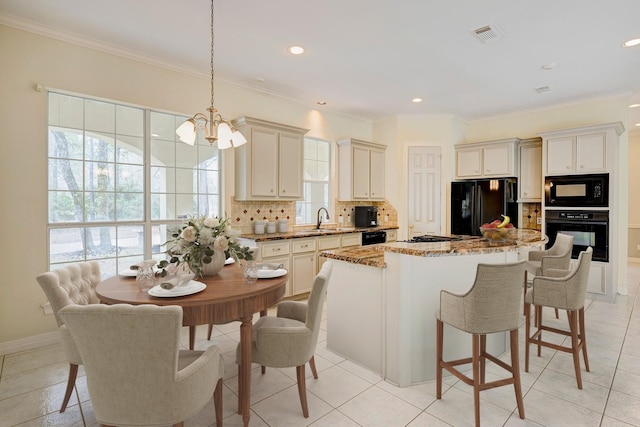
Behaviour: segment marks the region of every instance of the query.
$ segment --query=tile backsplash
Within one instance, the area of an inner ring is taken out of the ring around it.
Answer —
[[[542,212],[540,203],[522,203],[522,224],[519,225],[520,228],[531,229],[541,231],[542,225],[538,223],[538,218],[542,218]]]
[[[276,221],[284,219],[288,220],[288,230],[293,231],[296,226],[296,201],[237,201],[232,197],[230,216],[233,228],[244,234],[253,234],[255,220]],[[378,206],[378,223],[382,226],[397,226],[397,212],[387,200],[383,202],[346,202],[336,201],[330,223],[337,223],[337,227],[354,227],[354,206],[369,205]],[[342,223],[339,222],[342,217]]]

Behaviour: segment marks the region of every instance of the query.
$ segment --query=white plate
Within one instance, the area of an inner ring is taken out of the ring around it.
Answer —
[[[235,263],[235,259],[232,257],[230,257],[225,260],[225,265],[227,265]]]
[[[261,279],[272,278],[280,277],[288,273],[286,269],[261,269],[260,267],[257,271],[257,278]]]
[[[149,288],[148,294],[155,297],[176,297],[189,295],[194,294],[200,292],[206,288],[206,284],[198,281],[191,280],[188,284],[169,290],[161,288],[160,285],[157,285],[150,289]]]

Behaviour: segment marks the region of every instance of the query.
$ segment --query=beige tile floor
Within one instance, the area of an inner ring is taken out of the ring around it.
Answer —
[[[591,372],[583,372],[584,387],[581,391],[576,388],[571,355],[543,348],[542,358],[533,357],[530,372],[522,374],[526,420],[519,419],[512,387],[504,387],[482,392],[481,413],[483,426],[640,426],[640,311],[634,311],[640,277],[640,264],[630,264],[627,282],[629,295],[618,297],[615,304],[589,301],[586,316],[588,347]],[[447,377],[443,400],[436,400],[434,381],[402,389],[395,387],[369,371],[343,359],[326,348],[326,333],[323,326],[315,356],[320,378],[315,381],[309,374],[307,381],[310,418],[302,418],[295,381],[295,369],[268,369],[266,375],[261,375],[258,367],[252,371],[251,426],[345,426],[385,427],[402,426],[473,426],[473,398],[469,386]],[[76,389],[66,412],[61,415],[58,411],[65,387],[68,366],[59,344],[0,357],[0,426],[97,426],[87,389],[84,373],[81,367]],[[224,357],[226,370],[223,393],[225,426],[242,426],[240,416],[235,413],[237,398],[237,369],[234,363],[234,352],[239,336],[237,323],[217,327],[212,342],[204,340],[205,328],[198,329],[197,348],[205,348],[212,344],[220,345]],[[184,425],[189,426],[214,426],[212,402]],[[488,378],[503,375],[500,368],[488,365]],[[524,359],[524,335],[521,329],[521,359]],[[562,315],[557,324],[567,323]],[[188,342],[185,330],[183,343]]]

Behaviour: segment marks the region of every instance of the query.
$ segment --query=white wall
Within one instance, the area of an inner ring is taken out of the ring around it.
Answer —
[[[640,251],[637,246],[640,245],[640,189],[638,188],[640,184],[640,133],[630,134],[629,141],[629,160],[628,183],[627,190],[629,197],[628,215],[629,224],[628,247],[628,252],[629,256],[640,261]]]
[[[55,330],[54,316],[44,316],[40,306],[47,300],[34,278],[47,269],[47,245],[46,232],[47,216],[46,91],[38,92],[34,89],[36,82],[46,87],[115,100],[157,109],[188,114],[206,110],[210,100],[209,77],[191,75],[158,67],[0,25],[0,55],[3,64],[0,82],[0,192],[1,198],[0,221],[3,225],[3,243],[0,247],[0,354],[13,342]],[[372,139],[372,126],[370,122],[332,113],[314,110],[315,105],[306,105],[222,82],[216,82],[216,106],[228,119],[245,115],[311,129],[309,135],[329,140],[350,137],[366,140]],[[226,195],[233,195],[233,154],[224,158]]]

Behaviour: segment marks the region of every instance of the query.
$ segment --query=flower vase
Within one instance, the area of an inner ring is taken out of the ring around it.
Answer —
[[[209,264],[203,263],[201,267],[201,276],[211,276],[216,274],[224,267],[226,259],[224,251],[220,250],[216,250],[212,256],[212,260]]]

